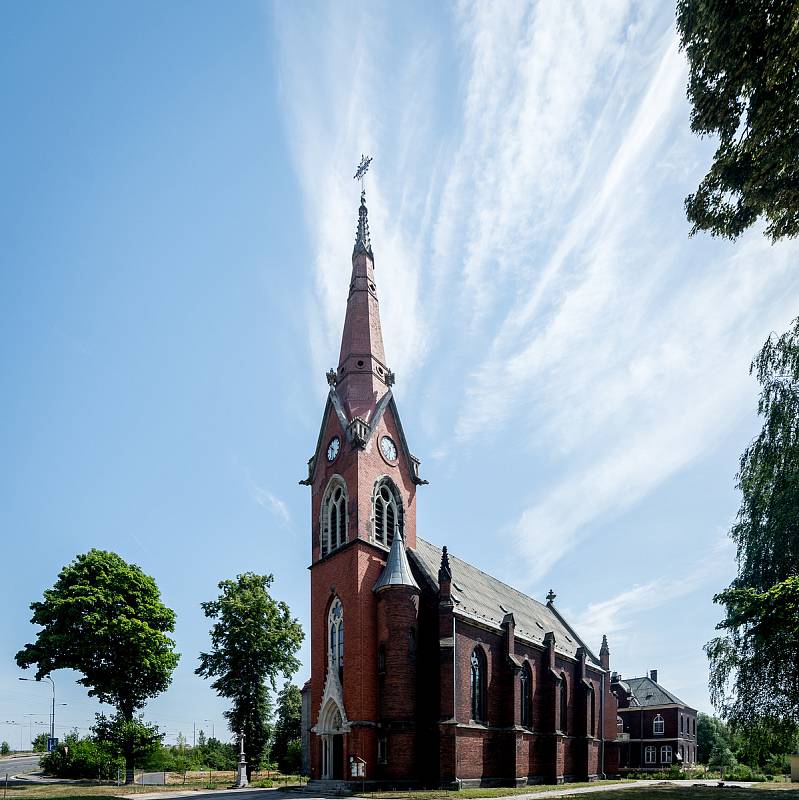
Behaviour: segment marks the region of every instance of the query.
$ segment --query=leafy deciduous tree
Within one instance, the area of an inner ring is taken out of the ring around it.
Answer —
[[[765,731],[787,740],[795,734],[799,715],[799,317],[783,336],[770,335],[751,367],[762,387],[757,411],[765,419],[760,433],[742,455],[737,483],[742,495],[741,507],[730,534],[737,546],[738,574],[729,587],[713,599],[725,607],[726,617],[716,628],[725,633],[705,645],[710,661],[710,697],[725,719],[751,739]]]
[[[301,735],[301,708],[302,702],[300,689],[288,680],[278,696],[277,705],[277,719],[274,730],[274,739],[272,749],[272,759],[277,762],[278,768],[286,774],[297,772],[300,766],[290,749],[290,744],[300,739]]]
[[[799,234],[799,1],[780,0],[721,2],[714,0],[677,0],[677,26],[690,66],[688,97],[692,104],[691,129],[701,135],[716,135],[719,141],[712,164],[695,193],[686,198],[686,212],[695,232],[702,229],[733,240],[762,216],[767,220],[766,234],[774,241]]]
[[[115,706],[121,719],[133,724],[135,712],[141,709],[148,699],[164,691],[168,686],[179,656],[174,650],[175,642],[165,634],[174,631],[175,613],[163,604],[155,581],[138,567],[128,563],[114,553],[93,549],[62,569],[53,588],[45,591],[43,602],[31,603],[32,623],[41,626],[34,643],[26,645],[16,656],[17,664],[23,668],[37,665],[36,679],[40,679],[58,669],[72,669],[83,674],[79,682],[103,703]],[[133,780],[133,752],[125,754],[127,783]]]
[[[274,576],[246,573],[233,580],[219,582],[220,596],[215,600],[202,603],[205,616],[215,621],[210,630],[211,651],[200,655],[200,664],[195,673],[208,678],[215,678],[212,685],[219,695],[232,700],[232,707],[225,715],[235,733],[244,732],[249,773],[260,764],[267,751],[270,735],[269,720],[271,709],[267,680],[275,691],[278,674],[289,677],[300,667],[296,655],[304,636],[300,623],[291,614],[287,603],[273,600],[268,591]]]

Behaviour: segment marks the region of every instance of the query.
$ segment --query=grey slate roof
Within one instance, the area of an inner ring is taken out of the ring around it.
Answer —
[[[631,693],[637,702],[638,706],[656,706],[670,704],[675,704],[687,706],[682,700],[648,677],[640,677],[638,678],[625,678],[624,681],[628,686]]]
[[[555,651],[574,658],[579,646],[586,647],[588,661],[596,666],[600,665],[598,660],[580,638],[553,608],[541,603],[458,558],[450,552],[449,559],[452,575],[451,592],[457,616],[474,619],[499,629],[506,613],[512,613],[515,621],[515,632],[518,637],[543,646],[544,634],[551,631],[555,634]],[[438,572],[442,555],[441,549],[418,537],[416,549],[409,552],[410,557],[434,588],[438,590]]]
[[[402,535],[395,535],[393,539],[386,565],[373,588],[373,592],[378,592],[391,586],[403,586],[420,590],[414,578],[409,564]]]

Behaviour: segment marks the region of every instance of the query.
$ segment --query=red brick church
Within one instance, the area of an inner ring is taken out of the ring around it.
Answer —
[[[394,378],[384,351],[365,196],[362,192],[339,362],[327,375],[330,388],[313,457],[309,460],[306,484],[312,488],[311,677],[305,689],[310,775],[315,780],[347,781],[361,768],[365,781],[396,785],[508,785],[590,779],[617,771],[617,704],[610,690],[609,651],[605,638],[597,657],[556,609],[554,592],[542,604],[416,535],[417,489],[427,483],[419,474],[420,461],[411,452],[392,392]]]

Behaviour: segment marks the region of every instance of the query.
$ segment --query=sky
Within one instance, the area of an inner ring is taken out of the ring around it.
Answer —
[[[684,56],[679,52],[672,4],[625,0],[371,3],[50,2],[4,4],[0,13],[0,93],[4,114],[0,207],[0,384],[4,412],[0,418],[0,738],[20,748],[48,722],[49,684],[22,683],[12,656],[35,635],[28,608],[76,555],[94,547],[113,550],[154,577],[177,618],[175,640],[182,656],[169,691],[149,702],[145,714],[173,740],[201,729],[226,738],[223,702],[193,670],[210,639],[200,603],[216,596],[218,582],[246,571],[274,574],[273,592],[309,627],[310,497],[301,480],[316,440],[327,388],[324,374],[338,359],[360,188],[351,178],[362,152],[374,156],[366,187],[386,352],[409,445],[422,462],[417,533],[542,600],[548,589],[590,647],[609,635],[612,668],[631,678],[657,667],[661,683],[693,707],[709,712],[705,645],[722,615],[711,599],[735,575],[734,549],[726,536],[740,501],[734,485],[739,455],[759,429],[751,359],[771,332],[784,330],[798,310],[797,242],[770,245],[759,226],[733,243],[689,232],[682,203],[708,168],[715,144],[690,133]],[[57,672],[57,732],[89,729],[98,706],[67,671]],[[295,681],[308,677],[308,640]]]

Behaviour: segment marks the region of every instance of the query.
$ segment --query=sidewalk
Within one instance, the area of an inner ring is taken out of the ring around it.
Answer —
[[[486,800],[534,800],[629,789],[633,788],[652,787],[665,784],[682,786],[687,788],[696,785],[717,786],[718,780],[638,780],[629,782],[576,788],[569,788],[567,783],[551,789],[523,794],[516,794],[491,798]],[[254,794],[266,792],[278,793],[274,800],[279,798],[301,797],[305,800],[327,800],[327,798],[340,798],[340,795],[312,794],[306,791],[300,794],[295,790],[288,790],[273,788],[245,788],[243,789],[215,790],[211,792],[204,792],[200,790],[177,792],[144,793],[135,795],[136,800],[167,800],[171,798],[192,797],[196,798],[232,794]],[[752,782],[725,782],[725,786],[747,788],[753,786]],[[458,792],[451,792],[452,800],[457,800]],[[412,799],[413,794],[407,796]]]

